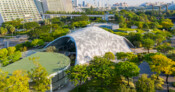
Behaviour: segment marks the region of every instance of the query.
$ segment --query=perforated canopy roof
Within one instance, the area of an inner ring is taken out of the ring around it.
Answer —
[[[114,54],[118,52],[131,52],[131,51],[128,45],[132,45],[127,39],[121,36],[116,35],[105,30],[101,28],[97,27],[85,27],[87,28],[80,29],[74,32],[62,37],[58,38],[54,41],[47,45],[46,47],[50,46],[53,43],[58,41],[56,40],[59,40],[65,37],[69,37],[74,40],[76,47],[76,64],[80,64],[89,63],[89,61],[93,59],[94,56],[102,56],[107,52],[113,52]]]

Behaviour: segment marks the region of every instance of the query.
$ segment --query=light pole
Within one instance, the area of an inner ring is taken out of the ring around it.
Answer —
[[[50,92],[54,92],[51,90],[53,89],[52,86],[52,78],[50,78]]]

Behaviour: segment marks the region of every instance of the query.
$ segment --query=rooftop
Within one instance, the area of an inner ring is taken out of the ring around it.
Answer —
[[[49,52],[38,52],[34,54],[33,54],[30,56],[26,57],[21,60],[18,61],[7,66],[2,68],[3,71],[7,71],[10,74],[12,74],[13,71],[18,70],[24,70],[28,71],[35,67],[32,61],[29,60],[29,58],[38,57],[41,59],[37,60],[42,66],[46,68],[46,69],[49,74],[50,75],[54,73],[58,72],[64,69],[68,66],[69,66],[70,62],[70,59],[66,56],[62,54]]]

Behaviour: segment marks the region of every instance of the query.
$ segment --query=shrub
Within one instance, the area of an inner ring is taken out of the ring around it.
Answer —
[[[0,60],[2,64],[2,66],[6,66],[11,63],[9,62],[8,58],[3,58],[5,59],[0,59]]]
[[[128,61],[133,62],[137,64],[139,63],[139,61],[138,56],[130,52],[124,53],[126,52],[120,52],[116,54],[118,60],[119,59],[123,61]]]
[[[128,36],[128,33],[122,32],[113,32],[114,34],[122,36]]]
[[[56,52],[57,50],[55,46],[51,46],[47,48],[46,47],[46,52]]]
[[[8,51],[5,47],[4,49],[0,49],[0,58],[4,58],[7,57],[8,53]]]
[[[164,89],[163,88],[163,86],[162,86],[164,83],[164,79],[159,77],[159,79],[157,79],[157,77],[154,73],[152,76],[151,74],[151,79],[154,80],[155,85],[155,89],[158,90]]]
[[[117,88],[116,92],[136,92],[136,90],[131,88],[124,84],[120,84]]]
[[[31,43],[31,45],[35,47],[44,45],[44,41],[41,39],[34,39]]]
[[[170,88],[169,92],[175,92],[175,90],[171,89]]]
[[[9,47],[7,48],[8,52],[8,56],[13,55],[11,54],[15,54],[13,53],[17,50],[16,49],[15,47]]]
[[[9,58],[8,59],[10,60],[10,64],[11,63],[18,61],[22,56],[22,53],[20,51],[16,51],[13,55],[9,56]]]
[[[27,49],[33,47],[31,44],[31,42],[28,42],[27,40],[27,42],[19,44],[18,44],[14,47],[16,47],[16,50],[23,51],[27,51]]]
[[[172,86],[175,87],[175,82],[173,82]]]
[[[115,59],[115,55],[111,52],[107,52],[106,54],[105,52],[104,58],[107,58],[109,60],[114,60]]]

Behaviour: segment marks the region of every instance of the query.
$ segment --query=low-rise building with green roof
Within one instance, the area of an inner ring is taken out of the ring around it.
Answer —
[[[53,87],[52,85],[53,90],[62,86],[66,83],[67,83],[68,79],[66,78],[66,74],[63,72],[66,70],[70,67],[70,61],[69,57],[66,56],[62,54],[50,52],[36,52],[36,53],[22,59],[5,67],[2,67],[3,72],[4,71],[6,71],[10,74],[14,73],[13,72],[13,71],[18,70],[22,70],[29,71],[36,66],[34,65],[33,61],[29,60],[29,58],[38,57],[40,58],[37,60],[47,71],[49,75],[49,77],[52,77],[52,83]]]

